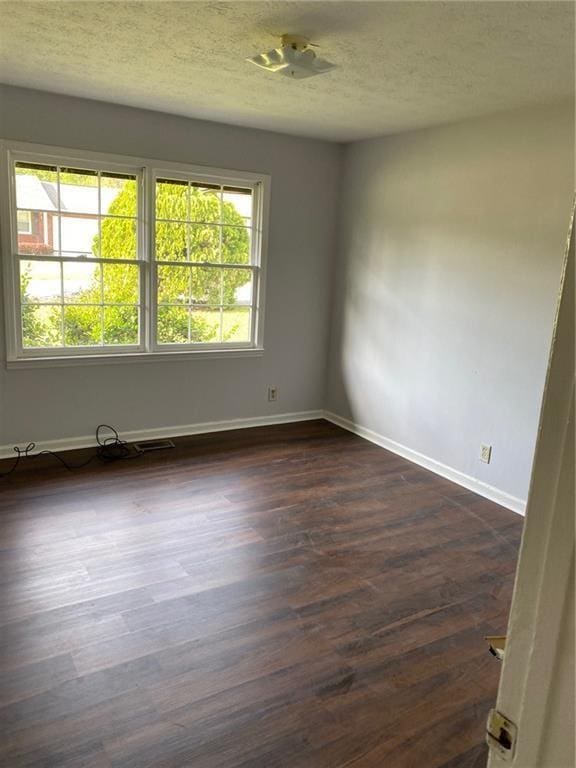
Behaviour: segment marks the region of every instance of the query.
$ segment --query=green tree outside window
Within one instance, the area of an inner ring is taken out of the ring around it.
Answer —
[[[179,184],[159,183],[156,188],[156,258],[174,263],[158,266],[158,310],[157,333],[159,342],[172,343],[248,340],[249,308],[235,306],[237,290],[252,280],[250,269],[221,269],[198,266],[185,266],[186,262],[250,265],[250,235],[243,218],[232,203],[220,200],[220,195],[213,191]],[[93,271],[90,286],[68,297],[64,312],[65,345],[137,344],[139,336],[138,323],[138,267],[130,264],[97,264]],[[131,259],[137,252],[133,214],[136,209],[136,184],[127,184],[111,203],[107,213],[114,218],[102,217],[100,235],[94,238],[92,250],[95,257]],[[22,318],[25,345],[36,346],[42,338],[55,340],[60,334],[59,313],[38,312]],[[222,335],[220,340],[220,308],[228,304],[230,309],[224,309]],[[28,278],[24,273],[21,286],[25,297]],[[105,304],[116,304],[121,306],[100,308],[103,299]]]

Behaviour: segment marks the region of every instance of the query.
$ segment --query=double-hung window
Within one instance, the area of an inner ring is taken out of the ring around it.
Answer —
[[[108,158],[88,153],[62,157],[55,151],[15,147],[4,148],[5,181],[2,217],[9,221],[3,247],[8,353],[8,361],[55,359],[178,355],[185,352],[251,352],[262,348],[263,227],[267,176],[127,158]]]
[[[212,344],[248,344],[253,337],[256,318],[253,300],[258,271],[253,249],[253,188],[199,181],[191,177],[171,178],[159,177],[155,179],[154,286],[157,299],[156,336],[158,344],[173,347],[203,343]]]
[[[118,171],[103,167],[89,167],[85,164],[78,167],[15,160],[13,167],[15,214],[18,223],[13,268],[17,301],[15,317],[19,351],[23,353],[79,353],[105,348],[138,350],[142,348],[140,331],[142,310],[141,293],[143,261],[138,247],[140,220],[138,200],[142,177],[141,172]],[[26,218],[30,225],[27,229],[19,225]]]

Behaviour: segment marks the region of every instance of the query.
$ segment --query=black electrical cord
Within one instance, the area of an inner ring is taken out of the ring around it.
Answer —
[[[104,463],[110,463],[121,460],[139,458],[141,454],[132,450],[127,442],[121,439],[116,429],[110,425],[102,424],[96,428],[96,439],[97,445],[96,452],[86,460],[77,464],[72,464],[67,461],[57,452],[46,450],[33,453],[36,446],[34,442],[28,443],[24,449],[14,445],[14,450],[16,454],[13,464],[8,471],[0,474],[0,479],[7,477],[13,473],[19,465],[21,460],[26,458],[33,459],[43,455],[48,455],[54,457],[69,471],[73,471],[83,468],[96,459]],[[109,430],[113,435],[102,437],[102,430]]]

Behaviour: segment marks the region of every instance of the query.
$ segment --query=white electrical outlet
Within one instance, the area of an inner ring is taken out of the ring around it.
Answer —
[[[488,445],[481,444],[480,449],[480,455],[479,457],[482,462],[489,464],[491,460],[492,446]]]
[[[268,386],[268,401],[273,402],[277,401],[277,387],[275,386]]]

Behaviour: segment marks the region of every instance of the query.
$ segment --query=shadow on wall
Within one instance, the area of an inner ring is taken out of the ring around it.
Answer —
[[[487,120],[478,143],[467,135],[475,126],[454,126],[355,145],[348,151],[341,239],[340,289],[337,293],[329,400],[331,410],[389,439],[521,499],[526,499],[560,274],[570,198],[564,194],[569,178],[562,154],[547,137],[540,147],[533,135],[523,143],[509,125],[503,137],[500,117]],[[479,443],[494,445],[492,465],[478,462]],[[545,119],[533,131],[549,131]],[[528,168],[526,160],[528,146],[532,153]]]

